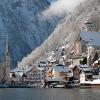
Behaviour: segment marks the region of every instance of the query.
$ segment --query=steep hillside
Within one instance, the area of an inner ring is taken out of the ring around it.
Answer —
[[[76,40],[76,38],[81,29],[81,27],[83,23],[87,18],[88,16],[92,17],[95,22],[97,29],[97,31],[100,31],[100,8],[99,10],[100,5],[100,1],[98,0],[90,0],[92,1],[85,0],[84,3],[80,4],[73,12],[73,13],[69,15],[69,16],[65,18],[61,21],[60,22],[57,26],[54,31],[50,36],[44,43],[41,47],[45,50],[48,50],[48,48],[52,50],[55,49],[60,45],[62,45],[64,40],[68,40],[66,41],[73,44],[74,40]]]
[[[69,44],[69,49],[70,51],[71,47],[76,39],[81,29],[80,28],[83,22],[86,20],[87,16],[92,16],[94,19],[96,23],[97,29],[97,31],[100,31],[100,8],[99,10],[100,4],[100,0],[86,0],[78,6],[73,12],[73,13],[68,16],[61,21],[60,22],[57,26],[54,31],[44,43],[29,55],[23,59],[21,63],[20,62],[19,66],[23,66],[24,67],[25,65],[33,63],[39,58],[47,52],[51,50],[55,50],[57,48],[61,45],[63,44],[64,40],[66,40]]]
[[[38,46],[40,46],[43,41],[49,36],[54,29],[59,19],[58,18],[52,19],[46,19],[43,17],[42,16],[42,11],[43,11],[49,7],[50,3],[45,0],[4,0],[0,0],[0,36],[6,37],[8,34],[9,42],[9,46],[11,57],[12,65],[15,66],[16,66],[17,61],[21,60],[22,58],[28,54]],[[2,58],[4,57],[4,53],[5,39],[0,39],[0,58]]]

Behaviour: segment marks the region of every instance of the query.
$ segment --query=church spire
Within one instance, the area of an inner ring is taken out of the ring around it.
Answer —
[[[6,55],[8,55],[9,50],[8,49],[8,35],[6,38],[6,43],[5,47],[6,45],[5,49],[6,47],[5,54]]]
[[[10,76],[10,61],[11,63],[10,57],[9,48],[8,35],[6,38],[5,51],[5,68],[6,70],[5,75],[5,79],[7,83],[11,80],[9,78]]]
[[[10,57],[9,50],[9,46],[8,42],[9,44],[8,39],[8,35],[6,39],[5,50],[5,58],[6,62],[5,60],[6,63],[6,67],[10,67]]]

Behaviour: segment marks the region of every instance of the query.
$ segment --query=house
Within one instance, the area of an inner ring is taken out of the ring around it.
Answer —
[[[94,71],[93,69],[94,78],[96,75],[96,77],[100,77],[100,58],[93,63],[93,67]]]
[[[55,80],[62,81],[67,81],[68,78],[72,76],[72,72],[71,72],[69,68],[68,70],[68,67],[63,65],[61,66],[62,65],[59,65],[55,66],[51,67],[53,68],[49,68],[49,70],[47,72],[47,80],[50,81],[57,81]]]
[[[31,68],[26,69],[28,70],[24,69],[14,68],[16,69],[12,69],[10,72],[10,81],[13,85],[13,83],[16,84],[22,84],[22,77],[24,73],[28,72]],[[15,75],[15,76],[14,77],[14,75]]]
[[[45,67],[43,68],[47,67],[47,65],[46,61],[40,61],[39,63],[39,67]]]
[[[77,65],[72,69],[73,71],[73,76],[78,80],[80,80],[80,74],[82,73],[83,74],[84,73],[87,79],[91,79],[93,74],[92,73],[92,68],[86,65]]]
[[[36,84],[40,86],[40,84],[43,84],[45,79],[45,67],[41,67],[35,66],[30,65],[30,66],[24,69],[21,68],[20,70],[19,67],[12,70],[11,69],[10,75],[11,83],[13,81],[14,84],[23,84],[27,85],[28,84],[32,84],[30,85]],[[16,77],[13,77],[14,73]]]
[[[26,77],[25,76],[24,82],[35,84],[35,83],[38,84],[42,84],[44,82],[45,78],[45,68],[44,67],[40,67],[34,66],[33,68],[25,73]]]
[[[50,56],[50,53],[49,56],[47,58],[48,66],[52,66],[56,64],[57,64],[57,60],[55,56],[56,55],[52,53],[54,53],[53,51]]]

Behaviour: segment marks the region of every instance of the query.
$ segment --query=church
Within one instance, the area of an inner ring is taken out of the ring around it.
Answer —
[[[5,50],[4,59],[0,65],[0,84],[9,84],[10,82],[10,62],[11,62],[10,58],[9,47],[8,43],[8,39],[6,39],[5,42]]]
[[[78,36],[74,44],[74,51],[73,49],[74,53],[73,56],[76,57],[78,57],[78,64],[80,64],[80,60],[84,58],[84,57],[88,57],[86,58],[87,60],[87,65],[91,66],[94,62],[95,61],[100,57],[100,32],[97,32],[95,23],[92,19],[91,17],[87,17],[86,21],[84,22],[81,28],[82,28],[78,35]]]

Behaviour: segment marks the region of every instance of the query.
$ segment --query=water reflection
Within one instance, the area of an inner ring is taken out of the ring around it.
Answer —
[[[92,89],[0,89],[0,100],[100,100],[100,90]]]

